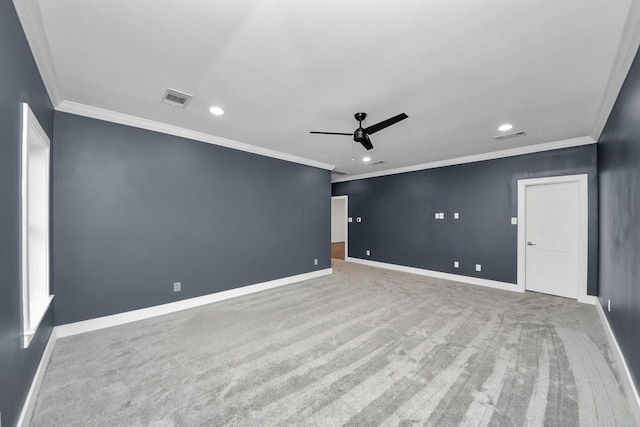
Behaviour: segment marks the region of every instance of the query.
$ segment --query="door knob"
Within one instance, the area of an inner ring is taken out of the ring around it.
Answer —
[[[530,246],[535,246],[536,244],[532,242],[528,241],[530,242],[527,242],[527,245]]]

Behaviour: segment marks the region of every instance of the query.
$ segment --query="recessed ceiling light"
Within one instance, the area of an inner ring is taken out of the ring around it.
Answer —
[[[224,110],[221,108],[217,106],[213,106],[208,110],[213,114],[219,116],[224,114]]]
[[[371,157],[367,156],[363,157],[362,161],[364,162],[368,162],[371,161]]]
[[[503,124],[497,129],[500,131],[506,131],[511,130],[513,126],[510,124]]]

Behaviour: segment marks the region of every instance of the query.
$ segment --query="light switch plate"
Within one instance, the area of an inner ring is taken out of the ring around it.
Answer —
[[[517,217],[512,217],[511,220],[511,224],[513,225],[517,225],[518,221],[517,223]]]
[[[348,221],[349,223],[353,222],[353,218],[352,217],[348,217]]]
[[[459,219],[459,214],[460,213],[456,212],[454,214],[454,219]]]
[[[358,223],[362,222],[362,221],[361,217],[357,217],[356,219],[356,223],[357,221]]]

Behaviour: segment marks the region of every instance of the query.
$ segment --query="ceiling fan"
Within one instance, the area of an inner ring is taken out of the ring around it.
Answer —
[[[369,135],[370,135],[394,124],[409,117],[404,113],[400,114],[366,128],[362,128],[362,121],[366,118],[367,114],[363,112],[359,112],[354,115],[355,119],[359,122],[359,127],[352,133],[328,132],[311,131],[310,134],[319,134],[338,135],[353,136],[353,140],[356,142],[361,143],[366,150],[371,150],[373,146],[370,140]]]

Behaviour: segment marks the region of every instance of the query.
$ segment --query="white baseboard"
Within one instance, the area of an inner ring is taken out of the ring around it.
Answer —
[[[241,296],[327,275],[332,274],[332,268],[320,270],[251,285],[188,299],[132,311],[72,323],[56,326],[57,337],[61,338],[87,332],[124,324],[192,308]]]
[[[56,330],[53,328],[37,369],[33,379],[19,418],[17,425],[19,427],[27,427],[30,423],[42,382],[54,348],[56,339]]]
[[[597,296],[588,295],[584,295],[582,296],[578,296],[577,301],[583,303],[593,305],[598,305],[598,301]]]
[[[483,286],[502,290],[506,290],[516,292],[523,292],[516,284],[485,279],[466,276],[429,270],[399,265],[367,260],[357,258],[347,257],[345,261],[381,268],[420,275],[471,284]]]
[[[603,308],[599,301],[594,305],[596,305],[601,320],[615,360],[616,365],[618,369],[620,380],[623,386],[632,415],[635,419],[637,425],[640,426],[640,396],[632,377],[624,356],[619,346],[616,338],[611,328]]]

